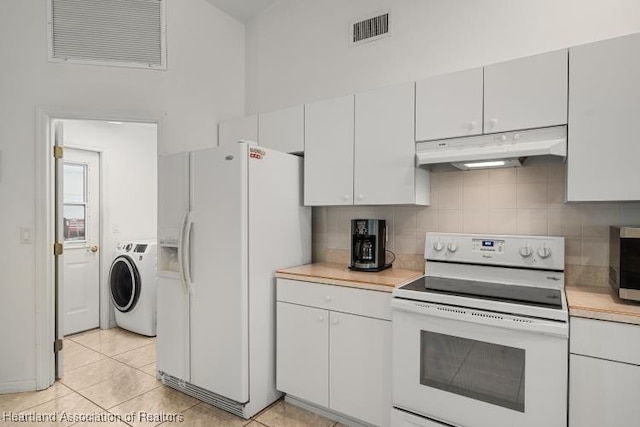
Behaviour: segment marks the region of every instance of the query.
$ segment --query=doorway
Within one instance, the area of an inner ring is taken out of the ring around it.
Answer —
[[[62,351],[57,352],[54,359],[46,350],[51,348],[45,338],[49,333],[56,340],[61,340],[67,335],[98,327],[106,329],[116,326],[108,283],[109,270],[116,246],[120,241],[155,240],[157,227],[157,171],[158,121],[84,118],[79,114],[58,116],[41,112],[40,121],[48,156],[42,158],[43,168],[39,182],[45,182],[42,200],[47,201],[47,218],[42,218],[48,241],[62,243],[62,254],[54,257],[43,249],[41,258],[49,273],[45,275],[46,288],[39,296],[39,301],[47,301],[51,304],[39,320],[42,347],[39,368],[45,378],[40,377],[38,388],[44,388],[63,374]],[[60,158],[54,159],[51,153],[60,153]]]

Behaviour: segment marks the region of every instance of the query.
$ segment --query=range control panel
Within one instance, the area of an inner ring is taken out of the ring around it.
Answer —
[[[426,236],[425,247],[425,260],[430,261],[443,261],[513,267],[520,267],[559,270],[564,270],[564,237],[509,235],[489,235],[446,233],[433,233],[429,232]]]
[[[504,253],[504,246],[505,242],[504,240],[484,239],[472,239],[472,250],[475,252],[483,252],[500,253],[498,254]]]

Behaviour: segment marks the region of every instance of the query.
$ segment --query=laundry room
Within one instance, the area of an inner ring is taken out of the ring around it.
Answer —
[[[99,327],[112,327],[117,325],[109,285],[111,267],[115,258],[129,245],[152,243],[156,237],[157,197],[157,125],[153,123],[144,123],[100,120],[58,120],[53,125],[62,126],[61,136],[64,149],[63,195],[64,271],[64,336]]]

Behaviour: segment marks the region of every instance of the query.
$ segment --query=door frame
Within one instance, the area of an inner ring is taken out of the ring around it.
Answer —
[[[55,382],[55,356],[52,349],[55,338],[55,281],[56,271],[53,247],[55,240],[54,232],[55,194],[55,172],[53,152],[54,138],[51,125],[54,120],[92,120],[148,123],[157,125],[157,140],[158,154],[163,146],[163,134],[162,117],[153,113],[110,110],[103,110],[37,106],[36,110],[35,155],[35,204],[36,208],[35,227],[36,244],[35,249],[35,276],[36,282],[35,295],[36,317],[35,321],[36,337],[36,390],[46,389]],[[109,328],[109,299],[103,295],[105,286],[101,286],[100,295],[100,329]],[[101,251],[100,266],[100,278],[108,262],[105,251]],[[104,241],[103,216],[100,220],[100,242]],[[100,205],[104,206],[103,191],[100,192]],[[104,159],[100,156],[101,173]]]

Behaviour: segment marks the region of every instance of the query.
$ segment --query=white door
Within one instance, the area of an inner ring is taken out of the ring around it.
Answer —
[[[567,123],[568,69],[568,52],[567,49],[487,66],[484,70],[484,133],[490,133],[557,125]]]
[[[473,69],[431,77],[416,83],[416,141],[423,141],[482,134],[483,102],[483,69],[478,67]]]
[[[355,103],[354,194],[356,205],[409,204],[416,204],[415,131],[414,125],[415,113],[415,86],[413,82],[355,94]]]
[[[305,105],[305,112],[304,201],[305,206],[344,205],[353,205],[354,115],[354,95],[321,101]]]
[[[391,391],[391,321],[342,313],[330,312],[329,369],[329,396],[330,408],[339,412],[345,413],[377,426],[390,426],[390,410],[392,406]]]
[[[258,133],[259,145],[268,148],[287,153],[291,153],[304,152],[304,105],[300,105],[292,107],[260,114],[258,118]]]
[[[325,407],[329,407],[329,312],[326,310],[282,302],[277,302],[277,331],[276,335],[277,347],[276,386],[279,390],[308,401]]]
[[[67,335],[94,328],[99,326],[99,250],[100,222],[99,189],[100,189],[99,156],[96,152],[66,148],[64,153],[63,174],[63,195],[62,199],[63,209],[64,265],[64,284],[62,288],[64,293],[64,334]]]
[[[246,144],[235,144],[194,152],[192,164],[192,209],[185,233],[187,257],[185,262],[186,278],[191,290],[190,313],[191,364],[190,369],[191,383],[238,402],[249,402],[249,372],[248,256],[248,235],[247,159],[248,153]]]

